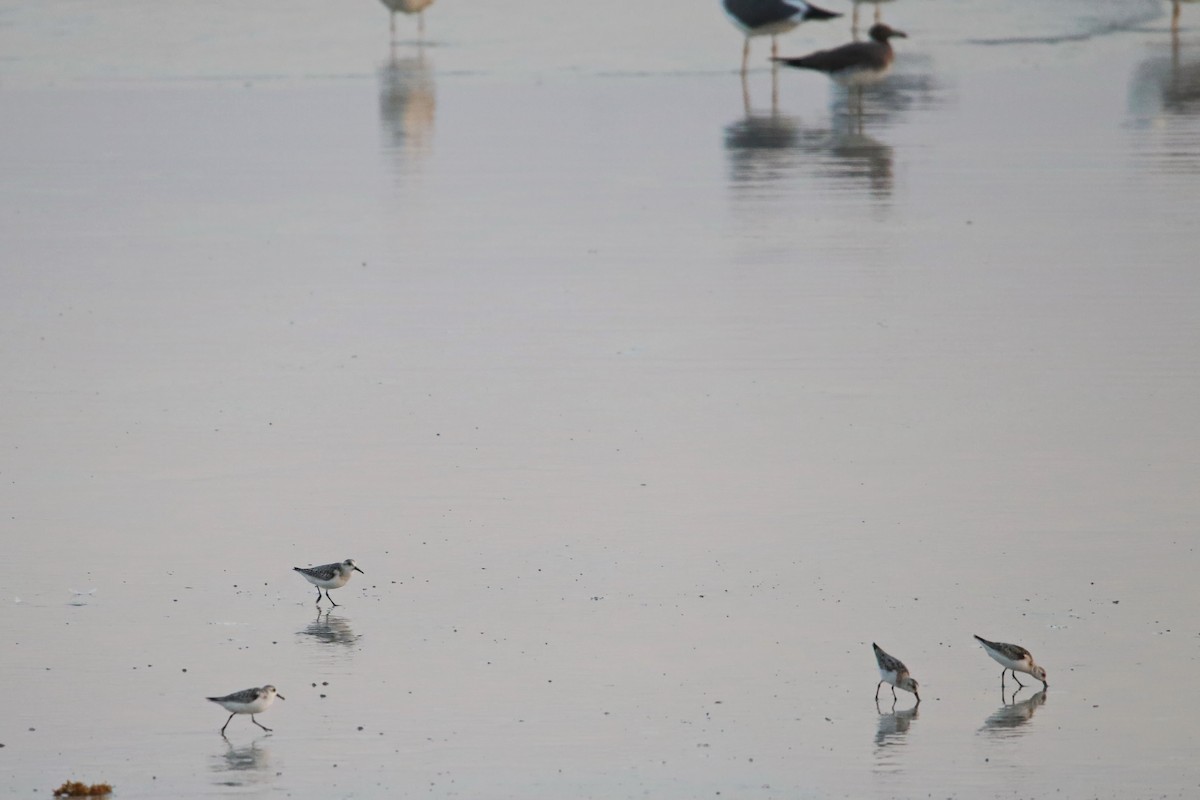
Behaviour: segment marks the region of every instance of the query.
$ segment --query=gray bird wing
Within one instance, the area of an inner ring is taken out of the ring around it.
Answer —
[[[248,703],[252,702],[258,698],[261,690],[256,687],[235,692],[222,697],[208,697],[209,700],[215,702],[225,702]]]
[[[295,570],[304,574],[323,580],[330,580],[340,574],[340,562],[306,568],[294,567]]]

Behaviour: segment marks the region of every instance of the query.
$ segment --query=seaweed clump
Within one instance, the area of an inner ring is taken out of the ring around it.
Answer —
[[[56,797],[92,797],[108,795],[112,793],[111,784],[103,783],[89,785],[76,781],[67,781],[52,793]]]

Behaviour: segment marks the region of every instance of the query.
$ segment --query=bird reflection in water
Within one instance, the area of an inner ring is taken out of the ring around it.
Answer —
[[[1200,116],[1200,40],[1182,41],[1178,28],[1173,26],[1170,35],[1169,53],[1161,53],[1141,62],[1136,69],[1131,90],[1131,104],[1135,113],[1144,119],[1151,119],[1163,114],[1183,116]]]
[[[796,174],[814,171],[819,175],[850,184],[863,184],[874,196],[890,195],[893,182],[893,152],[891,147],[863,133],[859,118],[836,114],[829,128],[803,127],[799,118],[776,112],[767,113],[750,111],[742,118],[726,126],[724,145],[730,161],[731,179],[735,186],[743,188],[758,188]]]
[[[210,768],[217,776],[216,784],[222,786],[243,786],[263,783],[274,775],[270,768],[270,752],[268,748],[260,745],[265,735],[247,745],[236,746],[225,739],[226,748],[224,752],[214,755]]]
[[[1047,690],[1044,689],[1017,703],[1016,696],[1022,692],[1019,688],[1012,696],[1011,701],[1003,703],[1001,707],[984,721],[981,731],[1004,736],[1013,735],[1020,735],[1021,731],[1017,730],[1031,720],[1037,709],[1044,705],[1047,699]]]
[[[802,125],[799,118],[781,112],[774,102],[770,112],[753,111],[748,94],[743,95],[744,117],[725,127],[725,148],[730,160],[732,182],[739,188],[762,188],[763,184],[789,176],[808,173],[831,180],[845,188],[864,188],[876,199],[888,198],[894,189],[894,152],[876,133],[898,124],[909,111],[935,108],[944,102],[944,92],[935,78],[931,59],[921,54],[901,54],[895,70],[880,82],[854,86],[832,85],[828,124],[821,126]]]
[[[724,146],[729,155],[733,181],[738,184],[754,184],[777,179],[789,171],[789,165],[794,161],[802,133],[798,118],[779,113],[774,107],[769,113],[751,111],[747,97],[743,117],[727,125],[725,129]]]
[[[1200,173],[1200,161],[1195,144],[1198,123],[1200,119],[1200,37],[1193,35],[1183,36],[1174,23],[1169,32],[1169,42],[1157,45],[1155,53],[1138,64],[1130,84],[1129,107],[1134,128],[1146,141],[1140,143],[1138,151],[1151,170],[1179,175]]]
[[[381,0],[382,4],[389,10],[390,31],[393,41],[395,40],[396,28],[396,14],[417,15],[418,36],[423,37],[425,28],[424,21],[424,10],[433,3],[433,0]]]
[[[388,59],[379,70],[380,88],[380,118],[386,140],[385,148],[398,156],[405,155],[425,156],[431,151],[436,107],[435,89],[432,71],[427,62],[423,47],[418,47],[415,54],[400,56],[393,45]]]
[[[828,152],[829,158],[825,159],[819,172],[824,175],[835,178],[841,182],[865,185],[875,197],[889,196],[893,190],[894,178],[893,151],[891,147],[864,133],[862,129],[862,115],[845,117],[846,125],[837,130],[829,145]]]
[[[916,705],[897,711],[895,701],[890,706],[890,710],[886,712],[882,710],[880,703],[876,700],[876,706],[879,717],[875,742],[878,747],[901,744],[912,722],[918,718],[920,708]]]
[[[358,638],[347,620],[339,616],[335,616],[329,611],[318,611],[316,619],[296,634],[310,636],[322,643],[326,644],[350,646],[357,642]]]

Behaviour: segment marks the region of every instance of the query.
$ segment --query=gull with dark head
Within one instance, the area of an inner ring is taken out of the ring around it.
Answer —
[[[883,23],[877,23],[869,31],[870,41],[849,43],[833,49],[818,51],[802,57],[786,57],[773,59],[788,66],[822,72],[838,82],[847,85],[860,85],[878,80],[888,73],[894,60],[894,53],[889,41],[892,38],[907,38],[906,34]]]

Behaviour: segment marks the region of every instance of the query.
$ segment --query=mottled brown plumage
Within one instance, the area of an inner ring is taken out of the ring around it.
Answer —
[[[850,43],[833,49],[820,51],[802,57],[774,59],[789,66],[823,72],[838,80],[845,82],[856,82],[875,79],[885,74],[891,67],[895,55],[888,39],[896,37],[906,38],[906,33],[894,29],[880,22],[870,29],[871,41]]]

